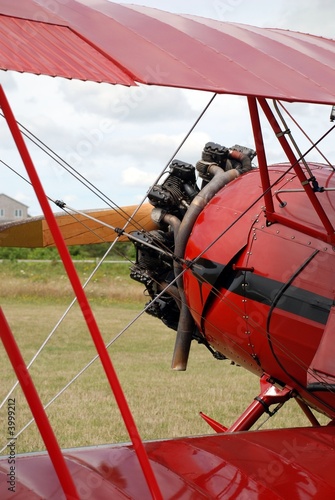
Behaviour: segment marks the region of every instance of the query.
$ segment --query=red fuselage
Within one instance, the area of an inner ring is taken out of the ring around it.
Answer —
[[[257,169],[245,174],[222,189],[203,210],[196,222],[186,248],[185,259],[197,261],[184,275],[184,285],[190,310],[201,332],[215,349],[238,364],[257,374],[267,373],[276,380],[295,389],[308,403],[331,416],[335,417],[335,394],[331,391],[318,390],[308,391],[307,387],[311,377],[322,384],[326,378],[331,389],[335,368],[331,353],[332,339],[331,332],[334,297],[333,275],[335,268],[335,256],[333,246],[311,235],[311,231],[321,229],[320,221],[295,174],[291,172],[283,176],[288,165],[278,165],[269,168],[271,183],[280,178],[279,182],[272,191],[275,210],[307,230],[303,231],[278,223],[268,225],[264,214],[262,189]],[[334,172],[329,167],[313,165],[313,172],[321,186],[328,189],[335,186]],[[335,192],[329,190],[316,194],[331,222],[335,220]],[[313,359],[318,356],[318,372],[313,369]],[[321,338],[326,355],[320,353]]]

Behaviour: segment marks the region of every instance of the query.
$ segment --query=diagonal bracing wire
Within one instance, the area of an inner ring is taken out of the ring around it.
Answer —
[[[46,408],[56,399],[66,390],[69,385],[70,385],[90,366],[94,362],[97,357],[96,357],[92,359],[90,363],[79,372],[64,388],[64,389],[57,394],[46,406],[45,408]],[[132,324],[145,312],[146,308],[144,310],[135,317],[133,321],[126,326],[115,338],[106,345],[107,348],[114,343],[116,339],[120,337],[129,327]],[[166,287],[157,297],[156,299],[158,299],[160,295],[166,291]],[[33,420],[25,426],[20,432],[21,433]],[[221,294],[221,298],[222,296],[221,291],[217,290],[216,293]],[[216,239],[218,239],[225,233],[223,233]],[[284,345],[280,347],[283,349],[285,349]],[[222,300],[226,300],[225,296],[224,298],[223,296]],[[184,272],[188,269],[186,267],[183,272]],[[197,259],[194,259],[196,260],[192,263],[194,264],[195,263]],[[168,285],[171,286],[174,281],[173,282]],[[266,334],[265,330],[264,333],[265,334]],[[179,146],[178,150],[180,148]],[[172,159],[174,157],[173,155]],[[213,241],[212,245],[214,243]],[[205,252],[207,250],[206,248]],[[71,304],[70,308],[72,306]],[[198,258],[201,256],[197,257]],[[194,273],[194,268],[193,271]],[[86,287],[86,282],[85,285]],[[56,327],[55,330],[57,327],[56,325]]]
[[[121,231],[124,232],[127,226],[131,221],[141,228],[140,224],[132,220],[137,211],[146,199],[146,195],[132,215],[130,216],[120,207],[106,196],[106,195],[83,176],[35,135],[19,122],[17,122],[23,135],[38,147],[46,154],[83,184],[110,207],[115,206],[117,210],[124,214],[125,224]],[[212,103],[217,94],[213,94],[210,99],[170,158],[157,178],[156,183],[160,179],[174,158]],[[27,366],[29,369],[35,361],[78,299],[75,297],[54,327],[35,354]],[[84,284],[82,288],[86,287],[117,241],[118,237],[112,244]],[[31,185],[30,181],[1,159],[1,163],[21,178],[22,180]],[[45,408],[53,401],[75,380],[88,368],[84,368],[62,391],[51,400]],[[6,396],[0,405],[0,409],[18,385],[18,380]],[[128,325],[106,346],[108,347],[128,329],[130,325]],[[138,318],[148,308],[145,308],[131,323],[135,322]],[[166,291],[166,287],[156,298],[160,297]],[[47,197],[49,201],[54,201],[49,197]],[[5,117],[0,111],[0,116]],[[174,281],[167,286],[171,286]],[[103,222],[98,221],[101,225]],[[96,359],[95,358],[87,367]]]

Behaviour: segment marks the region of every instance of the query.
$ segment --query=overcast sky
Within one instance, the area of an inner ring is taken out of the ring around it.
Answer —
[[[152,87],[143,87],[140,94],[133,88],[67,80],[58,78],[2,72],[1,81],[17,119],[116,203],[122,205],[136,203],[141,200],[148,188],[164,167],[211,95],[204,93]],[[334,38],[335,0],[278,0],[274,2],[262,0],[125,0],[121,2],[144,5],[174,12],[194,14],[221,20],[267,27],[285,28]],[[206,117],[198,126],[177,157],[194,164],[200,156],[202,147],[209,139],[229,147],[236,143],[253,147],[252,137],[247,118],[244,99],[220,95]],[[68,205],[78,209],[107,207],[104,203],[65,172],[61,167],[28,143],[29,147],[47,193],[53,199],[63,199]],[[0,191],[28,205],[30,215],[39,215],[41,211],[30,186],[0,163],[1,183]],[[297,110],[299,116],[311,127],[314,135],[320,126],[323,131],[329,127],[329,108],[315,111],[308,106]],[[25,175],[2,119],[0,123],[1,142],[0,159]],[[270,161],[285,160],[279,150],[270,144]],[[127,105],[127,112],[121,116],[112,110],[123,104]],[[106,119],[113,124],[108,133],[103,128]],[[330,143],[326,147],[330,153]]]

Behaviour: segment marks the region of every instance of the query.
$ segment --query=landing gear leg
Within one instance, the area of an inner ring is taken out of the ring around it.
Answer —
[[[284,403],[294,396],[294,391],[290,388],[287,387],[279,388],[274,385],[268,375],[265,374],[261,377],[260,382],[261,392],[236,421],[228,428],[226,428],[203,414],[200,414],[216,432],[232,432],[249,430],[260,417],[265,413],[271,416],[278,411],[280,407],[282,407]],[[270,411],[270,406],[274,404],[278,406],[272,411]]]

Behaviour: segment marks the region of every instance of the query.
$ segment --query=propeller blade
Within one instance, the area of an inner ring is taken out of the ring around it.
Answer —
[[[100,221],[113,227],[123,228],[129,218],[130,222],[125,229],[126,232],[143,229],[149,231],[157,228],[157,225],[152,221],[151,217],[152,205],[147,203],[140,206],[133,218],[132,216],[137,208],[136,205],[123,207],[118,210],[112,209],[90,210],[73,215],[60,213],[55,216],[67,246],[76,245],[90,244],[114,241],[118,235],[113,229],[99,223]],[[13,222],[5,223],[0,226],[0,247],[25,247],[30,248],[54,246],[54,241],[45,219],[41,216]],[[128,241],[127,236],[120,236],[118,241]],[[87,218],[84,213],[91,217]],[[90,218],[99,219],[93,220]]]

